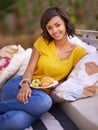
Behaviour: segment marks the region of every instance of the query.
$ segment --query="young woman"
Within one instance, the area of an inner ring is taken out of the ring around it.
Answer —
[[[33,52],[32,53],[29,64],[23,76],[18,76],[11,79],[5,84],[1,93],[0,112],[0,129],[3,130],[22,130],[27,127],[33,123],[38,119],[39,119],[42,114],[50,109],[52,102],[51,97],[47,93],[42,90],[32,89],[30,88],[30,84],[33,79],[40,79],[45,76],[49,76],[59,81],[63,80],[69,74],[72,69],[76,64],[86,53],[86,52],[82,47],[73,45],[68,41],[68,37],[73,37],[75,34],[75,28],[73,24],[71,22],[68,13],[64,10],[58,7],[51,7],[47,9],[46,9],[41,18],[40,24],[41,24],[42,31],[43,31],[41,35],[34,44]],[[20,87],[19,89],[19,85],[20,83]]]

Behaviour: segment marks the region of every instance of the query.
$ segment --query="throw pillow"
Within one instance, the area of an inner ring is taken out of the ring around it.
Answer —
[[[59,102],[65,100],[70,101],[74,101],[78,99],[87,97],[92,96],[97,92],[98,86],[98,53],[91,53],[93,54],[89,54],[83,57],[78,63],[72,71],[68,77],[66,81],[65,81],[52,91],[51,95],[54,100]]]
[[[18,70],[22,63],[24,58],[24,54],[25,50],[19,45],[8,45],[10,46],[6,46],[0,50],[0,90],[1,90],[6,81],[10,78],[15,75],[15,74]]]
[[[23,75],[26,69],[29,62],[30,57],[32,52],[32,50],[33,49],[29,48],[25,50],[24,57],[25,57],[19,69],[15,75]]]
[[[69,38],[68,36],[68,40],[72,43],[76,45],[79,45],[83,47],[87,52],[88,53],[96,53],[97,51],[95,47],[91,45],[89,45],[85,42],[80,39],[76,36],[72,37]]]
[[[0,50],[0,75],[3,71],[8,65],[11,61],[11,60],[15,54],[15,52],[16,54],[18,50],[18,46],[14,45],[8,45],[10,46],[6,46],[1,49]]]

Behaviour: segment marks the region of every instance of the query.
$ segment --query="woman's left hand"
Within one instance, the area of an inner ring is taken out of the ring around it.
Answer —
[[[28,98],[31,97],[32,91],[28,84],[23,84],[25,85],[21,87],[17,95],[17,99],[25,104],[28,103]]]

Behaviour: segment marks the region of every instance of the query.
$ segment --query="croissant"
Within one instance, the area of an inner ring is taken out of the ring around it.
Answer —
[[[40,82],[41,82],[41,86],[44,87],[45,87],[53,83],[54,81],[54,79],[52,77],[46,76],[42,78]]]

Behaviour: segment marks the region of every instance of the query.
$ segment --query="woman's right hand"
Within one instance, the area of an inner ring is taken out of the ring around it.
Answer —
[[[28,98],[31,97],[32,91],[29,85],[29,84],[26,83],[22,85],[17,95],[17,99],[25,104],[28,103]]]

